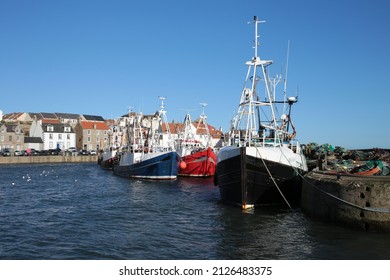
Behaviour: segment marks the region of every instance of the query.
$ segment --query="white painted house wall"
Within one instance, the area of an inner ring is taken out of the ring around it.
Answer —
[[[43,124],[39,121],[33,120],[30,130],[30,137],[41,137],[43,141],[43,149],[46,150],[59,148],[62,150],[66,150],[72,147],[76,147],[76,134],[73,129],[69,125],[59,124]]]
[[[40,121],[34,120],[33,120],[30,128],[29,135],[31,137],[38,137],[42,138],[43,136],[43,131],[42,126]]]
[[[45,128],[43,134],[44,150],[46,150],[59,148],[62,150],[66,150],[70,148],[71,147],[76,147],[76,135],[75,133],[70,126],[68,126],[58,125],[63,128],[61,132],[56,132],[56,130],[55,129],[51,130],[50,125],[48,125],[46,130]],[[66,131],[64,131],[68,128],[70,130]],[[51,126],[54,128],[55,125]]]

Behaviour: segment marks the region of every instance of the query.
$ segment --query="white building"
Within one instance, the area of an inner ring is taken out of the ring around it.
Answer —
[[[42,123],[42,120],[39,121],[35,120],[32,123],[30,130],[30,137],[41,137],[43,141],[43,149],[45,150],[54,149],[58,148],[62,150],[66,150],[72,147],[76,147],[76,135],[73,129],[70,124],[56,123]]]

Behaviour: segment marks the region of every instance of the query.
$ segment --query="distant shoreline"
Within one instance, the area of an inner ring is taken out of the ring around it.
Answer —
[[[90,163],[94,162],[97,163],[97,155],[81,155],[77,156],[67,155],[51,155],[49,156],[18,156],[4,157],[0,157],[0,165],[11,164],[26,164],[47,163]]]

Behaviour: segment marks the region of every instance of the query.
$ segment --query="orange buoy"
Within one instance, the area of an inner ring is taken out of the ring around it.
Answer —
[[[180,162],[180,167],[181,169],[185,169],[187,166],[187,164],[183,161]]]

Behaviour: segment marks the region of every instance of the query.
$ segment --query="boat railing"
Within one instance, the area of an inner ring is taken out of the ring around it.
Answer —
[[[301,145],[300,144],[298,140],[294,139],[287,142],[287,146],[295,153],[299,154],[302,153]]]
[[[282,141],[278,138],[260,137],[253,137],[248,140],[249,139],[234,137],[236,138],[232,138],[232,144],[233,146],[242,147],[247,147],[251,146],[258,147],[278,147],[282,145]]]

